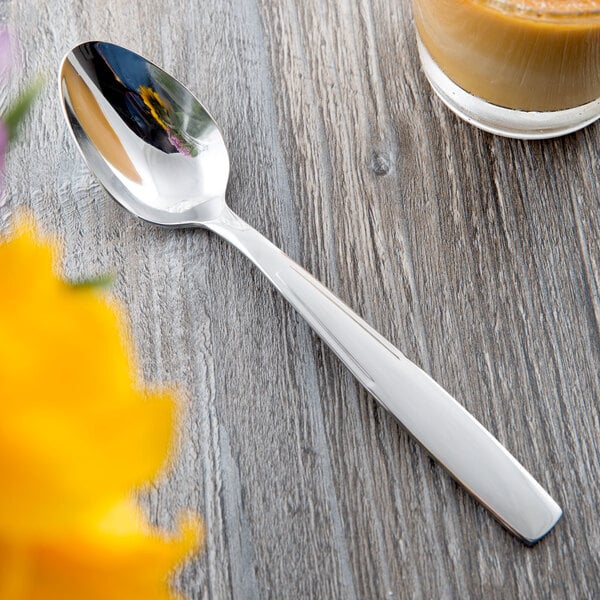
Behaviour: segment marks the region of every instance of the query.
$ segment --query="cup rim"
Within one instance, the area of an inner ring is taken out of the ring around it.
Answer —
[[[520,0],[476,0],[481,4],[488,7],[524,16],[534,16],[546,18],[568,18],[591,17],[600,17],[600,6],[587,8],[583,6],[584,2],[574,2],[575,6],[570,9],[562,10],[552,6],[545,8],[541,6],[536,8]]]

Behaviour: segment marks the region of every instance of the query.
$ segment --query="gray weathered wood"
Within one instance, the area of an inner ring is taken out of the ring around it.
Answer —
[[[66,241],[65,273],[76,278],[112,271],[117,274],[115,293],[128,308],[144,377],[151,382],[177,381],[187,389],[187,412],[182,424],[179,460],[171,474],[144,497],[153,520],[165,526],[184,507],[201,512],[208,528],[207,548],[185,568],[178,582],[189,598],[344,598],[351,599],[474,598],[591,598],[600,596],[599,440],[600,288],[600,125],[552,142],[520,142],[489,136],[456,119],[432,95],[418,66],[409,1],[374,0],[82,1],[0,0],[0,16],[13,27],[21,43],[18,55],[24,77],[47,72],[49,83],[10,159],[2,220],[24,205]],[[531,550],[507,533],[412,442],[393,419],[373,401],[250,264],[221,240],[199,231],[166,231],[135,221],[107,197],[84,166],[70,140],[57,101],[53,79],[61,56],[76,42],[103,38],[131,47],[158,62],[190,86],[218,118],[230,146],[232,166],[230,205],[321,279],[463,403],[522,461],[566,510],[555,531]]]

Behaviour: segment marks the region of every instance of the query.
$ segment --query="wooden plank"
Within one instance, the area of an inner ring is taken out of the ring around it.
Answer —
[[[550,536],[531,550],[519,543],[440,470],[385,411],[378,407],[251,265],[223,242],[200,231],[170,232],[139,223],[109,200],[82,164],[68,136],[51,82],[10,158],[2,219],[24,205],[48,228],[61,234],[66,242],[65,272],[72,277],[115,271],[115,294],[128,308],[143,375],[150,382],[178,381],[187,391],[178,462],[170,475],[143,496],[152,520],[166,526],[186,507],[202,513],[208,528],[207,549],[187,566],[177,581],[190,598],[590,598],[600,595],[599,454],[600,273],[599,126],[548,142],[521,142],[493,137],[461,123],[434,98],[418,66],[409,2],[290,0],[206,0],[201,3],[109,0],[81,3],[58,0],[43,6],[32,0],[2,0],[0,18],[11,23],[22,44],[18,54],[23,73],[53,73],[65,51],[78,41],[97,37],[127,45],[157,61],[191,87],[219,120],[230,148],[232,171],[229,199],[232,207],[321,279],[463,403],[521,460],[565,508],[565,517]]]

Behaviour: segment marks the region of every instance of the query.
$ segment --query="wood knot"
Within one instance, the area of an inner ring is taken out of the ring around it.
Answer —
[[[374,151],[371,156],[370,168],[375,175],[380,176],[385,176],[390,172],[391,168],[391,159],[389,154],[385,152]]]

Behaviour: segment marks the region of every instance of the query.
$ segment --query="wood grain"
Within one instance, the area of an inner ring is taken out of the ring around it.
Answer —
[[[1,216],[4,226],[18,207],[29,207],[43,225],[66,240],[65,273],[73,277],[116,272],[115,294],[128,308],[144,377],[151,382],[177,381],[187,390],[186,415],[181,425],[180,457],[172,473],[143,497],[154,522],[168,526],[182,508],[200,511],[208,528],[207,548],[182,571],[177,584],[191,598],[333,598],[394,600],[420,598],[592,598],[600,596],[599,434],[600,342],[600,125],[550,142],[523,142],[488,136],[456,119],[433,96],[419,68],[408,0],[278,0],[66,1],[0,0],[0,17],[13,27],[20,41],[18,56],[24,77],[48,73],[48,85],[11,157]],[[233,165],[229,199],[233,208],[304,265],[452,393],[523,462],[564,508],[565,517],[547,538],[530,550],[514,539],[442,471],[364,391],[250,264],[218,238],[196,231],[167,232],[136,221],[108,199],[79,158],[62,120],[53,81],[61,57],[73,44],[91,38],[112,40],[149,56],[188,84],[218,118],[229,146]]]

